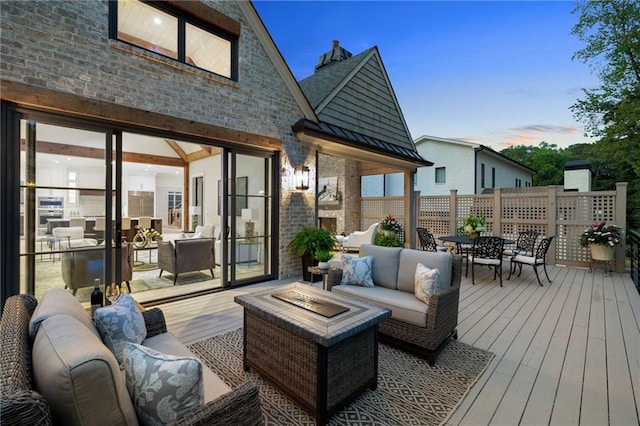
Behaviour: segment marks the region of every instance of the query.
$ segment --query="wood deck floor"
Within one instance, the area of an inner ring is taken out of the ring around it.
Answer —
[[[476,275],[476,285],[463,278],[460,300],[458,333],[461,341],[493,352],[496,356],[446,424],[501,425],[528,424],[532,425],[551,424],[639,425],[640,393],[640,297],[628,274],[604,274],[602,270],[590,271],[576,268],[552,267],[548,269],[552,282],[539,287],[531,268],[525,267],[521,277],[505,281],[502,289],[487,270]],[[183,343],[189,344],[242,326],[242,308],[233,302],[233,296],[272,286],[279,286],[292,280],[270,282],[162,305],[169,328]]]

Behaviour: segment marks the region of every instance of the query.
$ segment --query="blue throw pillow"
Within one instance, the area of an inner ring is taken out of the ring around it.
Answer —
[[[374,287],[372,276],[373,256],[367,256],[360,258],[352,256],[344,255],[342,256],[343,272],[341,281],[341,285],[355,285],[367,287]]]

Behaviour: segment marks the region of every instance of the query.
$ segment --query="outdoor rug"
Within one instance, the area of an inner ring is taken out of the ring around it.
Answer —
[[[426,360],[390,346],[381,343],[379,349],[378,387],[375,391],[368,389],[359,397],[346,406],[329,420],[328,425],[440,425],[446,421],[490,362],[493,354],[452,339],[439,354],[433,367],[429,366]],[[314,419],[253,372],[244,372],[242,366],[242,328],[234,331],[193,344],[188,347],[229,386],[234,387],[248,380],[255,380],[259,388],[265,425],[315,425]]]

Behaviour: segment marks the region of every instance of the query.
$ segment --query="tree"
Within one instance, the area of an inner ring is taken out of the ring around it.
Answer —
[[[554,144],[548,144],[542,141],[537,147],[521,145],[507,148],[501,151],[506,156],[527,166],[535,170],[536,174],[533,177],[533,186],[559,185],[563,183],[564,166],[567,160],[573,159],[567,156],[565,152]]]
[[[595,169],[594,189],[613,189],[599,186],[610,186],[612,182],[629,181],[627,211],[629,227],[640,227],[640,6],[638,1],[617,0],[613,1],[579,1],[572,12],[579,15],[578,21],[571,32],[585,43],[585,47],[574,54],[574,58],[590,65],[600,80],[600,87],[593,89],[583,89],[584,98],[577,101],[571,108],[577,118],[586,123],[586,131],[599,139],[591,151],[591,161]]]

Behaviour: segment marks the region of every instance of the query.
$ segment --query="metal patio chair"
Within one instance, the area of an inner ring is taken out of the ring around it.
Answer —
[[[470,254],[468,255],[467,266],[465,276],[467,276],[469,267],[469,263],[471,263],[472,275],[472,284],[475,284],[475,277],[474,273],[475,269],[475,265],[486,266],[494,269],[494,279],[499,276],[501,288],[502,286],[502,255],[504,243],[504,239],[500,237],[488,236],[480,236],[473,240],[473,247]]]
[[[525,264],[532,266],[536,275],[539,285],[542,286],[537,269],[538,266],[542,265],[547,279],[551,284],[551,282],[546,269],[546,255],[554,237],[553,235],[552,237],[543,238],[535,251],[535,255],[516,254],[515,256],[511,258],[510,269],[510,273],[507,279],[509,280],[513,271],[514,273],[516,267],[519,267],[518,278],[522,271],[522,265]]]
[[[437,252],[435,251],[443,252],[447,251],[447,247],[442,246],[438,246],[433,235],[426,228],[422,228],[418,227],[416,229],[418,236],[420,244],[420,250],[426,251]]]

